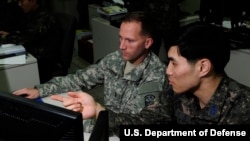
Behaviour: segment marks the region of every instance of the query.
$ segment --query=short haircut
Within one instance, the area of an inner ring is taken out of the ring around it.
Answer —
[[[209,59],[211,62],[214,68],[214,72],[218,74],[220,74],[224,73],[224,69],[227,63],[229,62],[230,58],[230,47],[228,39],[227,39],[222,27],[219,27],[211,24],[200,22],[196,22],[188,25],[184,27],[180,35],[181,35],[177,41],[176,44],[178,47],[179,52],[181,56],[185,57],[189,62],[194,62],[200,59],[205,58]]]
[[[155,41],[160,37],[157,35],[156,28],[155,20],[153,20],[152,14],[146,12],[140,11],[133,11],[128,13],[121,19],[122,23],[127,22],[140,22],[141,24],[141,33],[142,35],[146,35],[152,38],[153,38],[154,41],[151,48],[155,46],[156,42]]]

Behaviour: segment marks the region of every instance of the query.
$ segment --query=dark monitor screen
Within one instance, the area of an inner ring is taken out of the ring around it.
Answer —
[[[29,99],[19,96],[14,95],[10,93],[0,92],[0,141],[14,141],[18,140],[33,141],[84,141],[83,132],[83,121],[81,113],[76,112],[63,108]]]
[[[89,141],[108,141],[109,139],[109,131],[108,127],[109,129],[108,122],[108,111],[100,111],[100,112],[97,119],[94,127],[89,139]]]

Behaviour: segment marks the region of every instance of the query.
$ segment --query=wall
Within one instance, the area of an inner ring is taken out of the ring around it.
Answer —
[[[226,73],[231,77],[241,83],[245,85],[250,87],[250,77],[249,73],[250,67],[250,63],[247,61],[250,60],[250,49],[240,49],[238,50],[231,50],[231,53],[230,60],[225,69]]]

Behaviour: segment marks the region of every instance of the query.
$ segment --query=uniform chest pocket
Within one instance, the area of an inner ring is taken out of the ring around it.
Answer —
[[[159,83],[155,82],[152,82],[144,84],[143,85],[139,87],[139,92],[137,96],[137,101],[138,106],[142,108],[152,105],[156,103],[158,103],[159,99],[159,96],[161,89],[159,85]]]

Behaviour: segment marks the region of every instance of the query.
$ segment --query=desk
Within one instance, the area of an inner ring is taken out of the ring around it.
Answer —
[[[28,54],[27,57],[26,63],[24,64],[16,64],[4,65],[0,65],[0,90],[2,91],[11,92],[21,88],[28,87],[35,87],[33,86],[40,83],[40,82],[38,70],[37,59],[30,54]]]

